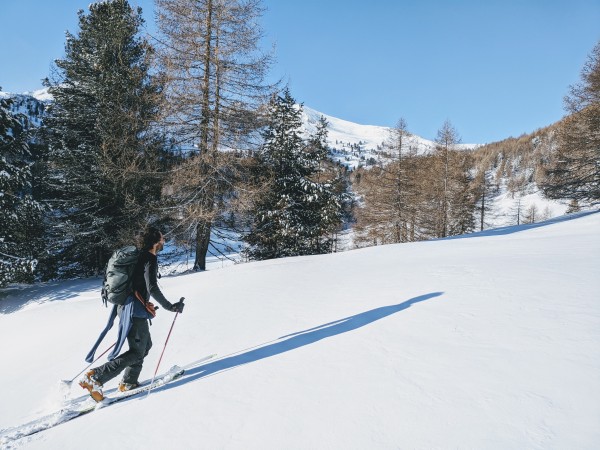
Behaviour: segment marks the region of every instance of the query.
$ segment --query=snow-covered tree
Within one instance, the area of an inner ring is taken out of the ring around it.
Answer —
[[[37,261],[42,206],[31,196],[31,155],[29,150],[26,118],[22,115],[15,115],[10,112],[11,99],[7,98],[0,98],[0,287],[12,282],[31,281]]]
[[[56,74],[46,82],[54,99],[45,122],[49,147],[49,179],[50,200],[55,212],[50,241],[58,246],[53,249],[65,275],[85,275],[102,271],[112,249],[132,239],[135,232],[145,225],[160,194],[160,163],[163,140],[154,132],[153,124],[158,114],[162,88],[158,79],[150,74],[150,57],[153,51],[147,40],[138,34],[143,23],[140,8],[134,10],[126,0],[109,0],[89,5],[89,14],[79,10],[79,35],[67,34],[64,58],[56,61]]]
[[[318,181],[319,168],[323,157],[326,137],[324,122],[319,126],[317,135],[305,142],[301,134],[302,118],[302,106],[297,106],[287,87],[280,95],[274,96],[269,106],[267,127],[264,133],[264,144],[259,156],[261,164],[271,175],[271,184],[265,195],[258,203],[251,229],[245,240],[248,244],[247,254],[254,259],[268,259],[281,257],[322,253],[331,250],[331,231],[338,226],[341,220],[341,205],[340,196],[335,192],[332,181]]]

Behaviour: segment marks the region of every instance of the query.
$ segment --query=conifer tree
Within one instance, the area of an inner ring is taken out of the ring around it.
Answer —
[[[581,82],[571,87],[569,95],[565,97],[565,106],[570,115],[563,120],[559,127],[557,151],[547,169],[546,179],[543,183],[543,189],[546,195],[552,198],[568,198],[593,205],[600,203],[600,42],[598,42],[589,57],[581,73]]]
[[[13,282],[31,282],[39,253],[39,238],[42,207],[31,195],[31,181],[32,177],[30,167],[33,162],[29,150],[26,118],[23,114],[15,115],[10,111],[11,98],[0,98],[0,287]]]
[[[271,175],[271,184],[263,198],[258,202],[253,223],[245,240],[248,245],[247,254],[254,259],[268,259],[281,257],[321,253],[330,250],[331,242],[329,232],[341,222],[341,205],[339,196],[335,193],[331,182],[321,182],[315,181],[323,153],[319,148],[324,146],[325,130],[320,127],[320,135],[311,139],[312,145],[305,143],[301,135],[302,116],[302,107],[297,106],[287,87],[281,95],[274,96],[270,104],[267,119],[267,127],[264,133],[264,143],[259,156],[262,165]]]
[[[450,122],[446,121],[438,132],[435,151],[430,159],[428,176],[430,183],[426,194],[429,198],[427,206],[429,220],[425,227],[430,237],[440,238],[472,231],[474,227],[474,218],[475,198],[470,188],[471,177],[470,173],[471,165],[471,159],[457,150],[457,145],[461,142],[457,131]]]
[[[464,152],[454,152],[455,163],[450,201],[450,209],[448,231],[448,235],[453,236],[472,232],[475,228],[476,195],[474,195],[473,178],[471,174],[472,164],[472,159],[469,153]]]
[[[566,211],[566,214],[572,214],[580,211],[580,206],[577,200],[573,199],[574,200],[571,200]]]
[[[499,187],[493,178],[493,169],[488,168],[481,170],[473,180],[474,185],[472,189],[476,203],[475,209],[478,216],[478,222],[480,231],[483,231],[487,224],[486,218],[492,213],[494,200],[499,191]]]
[[[329,158],[330,150],[327,142],[329,122],[322,115],[318,121],[316,131],[306,141],[305,149],[314,168],[314,172],[309,179],[314,182],[321,195],[312,201],[313,205],[312,209],[316,212],[316,221],[321,230],[314,233],[312,248],[313,253],[325,253],[333,251],[337,243],[337,234],[343,221],[350,218],[351,212],[349,189],[349,183],[345,172]]]
[[[46,81],[54,98],[45,121],[49,151],[51,203],[56,211],[52,242],[59,244],[54,250],[64,275],[80,275],[97,273],[102,270],[112,249],[131,240],[135,232],[145,224],[160,193],[160,163],[163,141],[153,128],[161,95],[161,85],[158,79],[150,74],[150,60],[152,49],[147,40],[138,34],[143,22],[140,8],[134,10],[126,0],[109,0],[89,5],[89,14],[79,11],[79,31],[77,35],[67,33],[64,58],[56,61],[56,74]]]
[[[408,131],[406,122],[402,117],[390,134],[390,138],[386,146],[390,151],[389,157],[385,164],[365,171],[357,190],[363,196],[365,205],[357,211],[358,222],[357,226],[359,238],[367,242],[388,243],[397,243],[415,240],[421,188],[419,180],[419,164],[425,160],[419,161],[411,133]]]

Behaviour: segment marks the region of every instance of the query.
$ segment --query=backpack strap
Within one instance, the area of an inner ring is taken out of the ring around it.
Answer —
[[[134,293],[135,297],[141,302],[146,310],[151,314],[153,318],[156,317],[156,308],[153,303],[149,302],[150,301],[145,301],[139,292],[136,290]]]

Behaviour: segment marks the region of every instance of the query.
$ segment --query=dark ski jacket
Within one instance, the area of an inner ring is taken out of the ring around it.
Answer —
[[[157,277],[158,279],[158,269],[157,256],[147,251],[142,251],[139,257],[133,276],[133,290],[138,292],[146,302],[150,300],[150,297],[157,301],[163,308],[170,311],[173,306],[165,297],[158,286]]]
[[[150,300],[150,296],[155,300],[165,309],[171,311],[173,306],[165,297],[158,286],[158,265],[156,256],[148,251],[141,251],[133,274],[132,291],[122,306],[114,305],[111,310],[108,321],[96,342],[84,360],[87,362],[93,362],[95,353],[97,349],[108,332],[114,325],[114,321],[117,316],[120,318],[117,342],[111,353],[110,353],[107,360],[111,361],[117,357],[121,350],[126,340],[131,327],[133,318],[153,319],[152,317],[141,302],[133,295],[136,290],[146,302]]]

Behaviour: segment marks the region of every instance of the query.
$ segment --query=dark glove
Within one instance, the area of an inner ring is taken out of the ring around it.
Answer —
[[[182,313],[184,308],[184,301],[183,303],[184,298],[182,297],[179,302],[173,304],[172,306],[172,310],[173,312]]]

